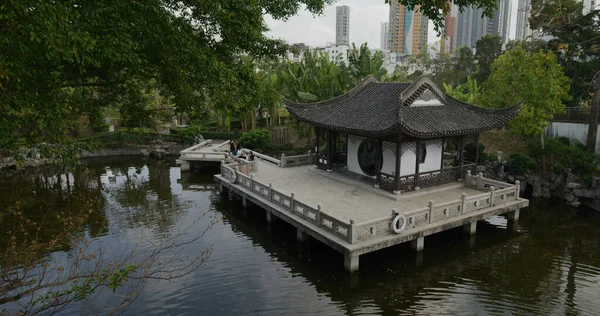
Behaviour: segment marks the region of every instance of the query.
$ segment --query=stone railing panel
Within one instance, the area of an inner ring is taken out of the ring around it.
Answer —
[[[493,193],[485,193],[483,194],[477,195],[465,198],[465,208],[463,214],[481,209],[486,207],[490,207],[491,205],[491,194]]]
[[[506,202],[515,200],[516,198],[516,188],[515,186],[507,188],[494,191],[494,198],[493,205],[498,205]]]
[[[372,239],[378,237],[388,235],[393,233],[390,226],[393,220],[396,215],[394,215],[389,217],[371,221],[364,223],[359,224],[356,228],[357,242],[360,242]]]
[[[326,230],[346,240],[351,243],[353,242],[350,239],[352,235],[352,226],[341,221],[331,216],[321,212],[320,217],[320,226]]]
[[[257,151],[252,151],[252,152],[255,157],[256,160],[257,158],[263,161],[271,163],[275,165],[280,166],[281,165],[281,161],[275,158],[265,155],[261,153],[255,152]],[[247,149],[242,149],[242,152],[246,155],[251,151]]]
[[[431,218],[430,223],[442,221],[449,218],[456,217],[461,215],[462,200],[458,198],[458,200],[447,202],[440,204],[436,204],[432,205],[432,208],[430,218]]]
[[[430,210],[429,206],[424,208],[420,209],[406,213],[405,214],[406,220],[407,218],[407,223],[406,228],[414,228],[422,226],[429,224],[429,216]]]
[[[319,220],[320,216],[320,211],[309,206],[296,200],[294,202],[294,213],[299,215],[303,217],[305,219],[315,224],[317,224]]]
[[[280,165],[282,168],[298,166],[303,165],[313,164],[315,163],[316,155],[309,152],[308,154],[304,155],[286,156],[285,154],[281,154]]]
[[[262,197],[265,198],[269,198],[270,187],[261,183],[257,181],[252,181],[252,186],[253,184],[252,191],[258,194]]]
[[[195,150],[203,147],[207,147],[212,146],[212,140],[209,139],[201,142],[198,144],[183,150],[179,153],[184,154],[193,153]]]
[[[291,197],[275,189],[272,189],[271,200],[273,202],[280,206],[284,207],[286,209],[291,211]]]
[[[238,179],[238,181],[237,182],[247,189],[252,190],[252,182],[253,182],[251,178],[240,172],[237,173]]]

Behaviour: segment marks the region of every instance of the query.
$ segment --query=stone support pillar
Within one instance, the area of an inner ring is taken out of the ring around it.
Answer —
[[[423,250],[424,248],[424,237],[418,237],[418,238],[411,241],[410,244],[411,248],[416,251],[419,252]]]
[[[245,209],[248,205],[248,202],[246,197],[244,194],[242,197],[242,204]]]
[[[309,236],[306,233],[306,232],[298,228],[297,229],[297,241],[299,242],[303,242],[308,241]]]
[[[273,216],[271,212],[269,211],[267,211],[266,214],[266,218],[267,222],[272,223],[273,221]]]
[[[346,253],[344,257],[344,266],[346,270],[350,272],[354,272],[359,270],[359,255],[354,255],[350,253]]]
[[[465,233],[471,236],[471,235],[475,235],[476,231],[477,223],[476,221],[474,222],[465,224],[463,227]]]
[[[520,209],[516,209],[516,210],[510,212],[506,214],[507,219],[510,221],[514,222],[518,222],[520,214]]]

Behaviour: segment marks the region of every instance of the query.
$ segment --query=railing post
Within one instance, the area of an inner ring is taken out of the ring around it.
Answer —
[[[250,176],[250,191],[253,192],[254,192],[254,182],[253,177],[250,173],[249,178]]]
[[[466,204],[466,193],[461,193],[461,214],[465,214]]]
[[[495,188],[494,186],[490,186],[490,207],[495,205]]]
[[[471,170],[467,170],[467,173],[465,178],[466,186],[469,187],[470,183],[471,174]]]
[[[269,201],[273,202],[272,201],[272,183],[269,183],[269,189],[268,193],[269,197]]]
[[[515,200],[518,200],[520,195],[520,182],[521,181],[517,180],[515,182],[515,191],[516,189],[515,196]]]
[[[348,231],[348,242],[351,244],[355,244],[357,241],[357,235],[356,230],[355,223],[354,219],[350,219],[350,223]]]
[[[433,207],[434,202],[433,200],[429,200],[428,203],[429,209],[429,211],[428,220],[430,224],[431,222],[433,211],[434,205]]]
[[[291,196],[290,203],[290,207],[293,214],[295,211],[295,195],[292,191]]]
[[[280,166],[281,168],[285,168],[286,166],[285,153],[282,153],[280,159],[281,157],[280,162]]]
[[[322,206],[323,205],[319,204],[317,206],[317,211],[316,215],[317,225],[319,228],[321,225],[321,214]]]
[[[476,185],[477,190],[481,190],[483,187],[483,180],[482,182],[483,177],[483,173],[481,171],[478,175],[477,182],[477,187]]]

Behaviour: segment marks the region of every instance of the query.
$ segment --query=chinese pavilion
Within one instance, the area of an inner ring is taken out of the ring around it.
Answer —
[[[430,78],[424,76],[412,83],[383,83],[370,76],[348,93],[326,101],[302,104],[284,100],[290,114],[299,120],[315,127],[315,149],[317,166],[328,171],[338,170],[356,175],[378,187],[396,194],[460,180],[466,171],[474,169],[478,161],[480,132],[502,127],[518,114],[520,105],[502,109],[486,109],[457,100],[442,92]],[[465,150],[471,142],[470,150]]]

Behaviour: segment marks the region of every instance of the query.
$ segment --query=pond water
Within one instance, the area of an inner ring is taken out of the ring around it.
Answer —
[[[523,210],[517,227],[508,227],[505,219],[497,216],[479,224],[475,238],[467,237],[458,229],[426,237],[424,254],[416,255],[405,244],[361,256],[360,271],[351,276],[343,270],[343,256],[314,240],[304,244],[297,244],[295,229],[280,220],[268,225],[263,210],[253,207],[243,210],[241,202],[220,196],[212,178],[216,170],[184,175],[171,163],[148,162],[137,159],[89,162],[87,171],[68,172],[57,170],[0,179],[0,205],[7,205],[16,201],[28,201],[30,213],[47,206],[55,210],[70,210],[80,208],[84,200],[92,200],[94,208],[103,211],[88,220],[83,229],[89,234],[99,234],[99,243],[117,252],[128,247],[141,236],[151,239],[190,225],[203,214],[222,219],[210,228],[202,238],[185,248],[183,255],[196,255],[207,246],[213,246],[213,253],[202,267],[181,279],[148,283],[125,314],[136,315],[227,315],[324,314],[328,315],[397,314],[547,314],[600,315],[600,216],[593,211],[575,210],[556,201],[533,200],[530,207]],[[208,217],[204,217],[187,231],[188,235],[200,234],[208,226]],[[59,261],[60,254],[72,251],[65,248],[54,254]],[[112,301],[107,299],[96,304],[110,306]]]

